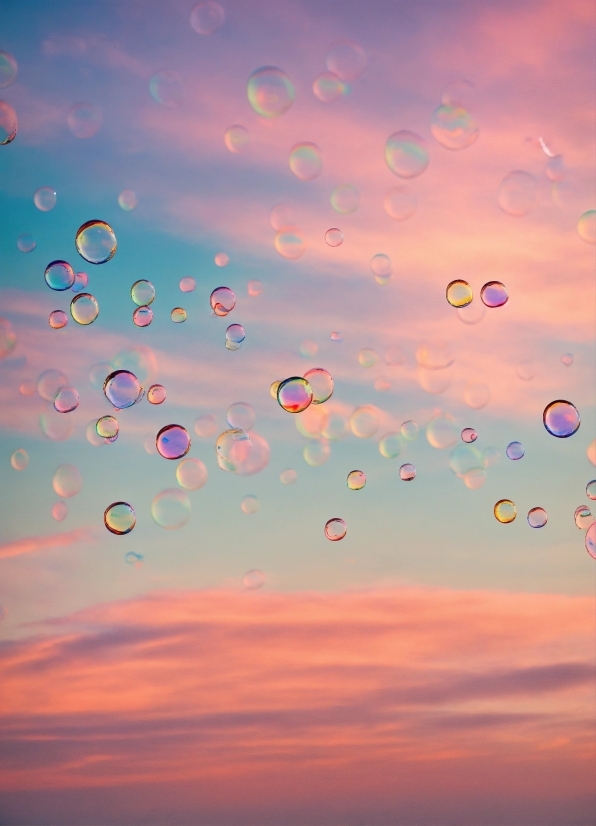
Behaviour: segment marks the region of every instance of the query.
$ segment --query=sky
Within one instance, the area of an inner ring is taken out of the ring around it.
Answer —
[[[212,4],[223,23],[208,35],[191,26],[192,2],[1,3],[0,7],[0,57],[0,97],[18,114],[18,134],[0,150],[0,468],[0,718],[0,824],[184,824],[300,826],[588,826],[594,810],[595,562],[586,551],[587,515],[579,530],[573,515],[579,506],[596,509],[585,488],[596,475],[594,223],[595,195],[594,8],[588,0],[392,2],[261,0]],[[332,398],[297,415],[284,410],[270,392],[271,384],[317,367],[327,369],[334,383]],[[155,434],[168,423],[184,427],[208,478],[199,489],[184,489],[177,480],[178,461],[158,455]],[[49,290],[43,271],[57,259],[86,274],[100,314],[87,326],[70,317],[74,292]],[[249,462],[235,474],[219,467],[215,444],[237,402],[249,405]],[[251,73],[268,65],[292,85],[293,99],[285,112],[269,118],[254,110],[246,92]],[[145,391],[156,382],[165,388],[165,402],[115,409],[103,393],[103,380],[117,368],[134,371]],[[414,178],[397,175],[386,161],[386,140],[401,129],[413,133],[429,160]],[[95,265],[76,252],[76,230],[90,219],[108,222],[118,242],[112,260]],[[555,438],[542,425],[545,406],[559,398],[575,405],[582,423],[570,438]],[[76,410],[60,414],[39,392],[41,374],[49,369],[80,396]],[[144,278],[156,287],[151,325],[135,327],[130,286]],[[106,530],[103,511],[117,501],[133,507],[137,524],[124,536]],[[449,149],[435,124],[457,106],[468,130],[459,149]],[[159,524],[160,493],[174,490],[187,522],[175,530]],[[299,178],[288,162],[294,145],[315,144],[315,177]],[[232,289],[237,303],[227,317],[213,316],[209,295],[220,285]],[[470,285],[474,300],[460,311],[446,301],[446,285],[459,278]],[[387,195],[398,186],[417,207],[399,221],[386,210]],[[85,102],[96,116],[94,135],[77,138],[72,109]],[[324,103],[312,90],[318,75],[333,68],[339,97]],[[509,300],[501,307],[484,307],[480,289],[491,280],[505,284]],[[95,422],[110,414],[120,425],[115,442],[98,439]],[[83,483],[71,497],[55,481],[62,464]],[[519,215],[509,181],[529,181],[530,199]],[[379,253],[390,258],[391,278],[378,284],[370,264]],[[516,519],[502,525],[492,509],[503,498],[516,503]],[[237,351],[225,347],[227,326],[241,323],[247,336]],[[247,144],[231,152],[223,138],[231,125],[242,126]],[[323,528],[332,517],[345,521],[345,538],[329,542]],[[340,185],[353,187],[352,212],[335,209]],[[281,241],[288,225],[303,254],[291,259]],[[334,58],[337,43],[360,62],[358,73]],[[352,469],[365,472],[366,486],[352,491],[345,480]],[[33,198],[44,186],[56,195],[47,212]],[[526,514],[543,507],[549,521],[533,530]],[[66,313],[67,326],[53,330],[47,319],[56,309]],[[375,421],[370,433],[361,431],[363,405]],[[400,426],[414,420],[418,438],[404,439]],[[511,441],[523,444],[522,459],[507,458]],[[175,72],[171,99],[158,78]],[[343,234],[339,247],[325,242],[332,227]],[[412,482],[399,478],[404,463],[416,467]],[[464,427],[478,432],[468,447],[459,436]],[[132,210],[119,205],[125,191],[135,193]],[[171,322],[174,307],[187,311],[184,323]],[[195,290],[182,292],[182,278],[194,278]]]

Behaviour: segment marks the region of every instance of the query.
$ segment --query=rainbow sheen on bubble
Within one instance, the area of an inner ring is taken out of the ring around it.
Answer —
[[[78,293],[72,300],[70,306],[70,313],[74,321],[83,326],[87,326],[95,321],[99,313],[99,306],[97,301],[94,296],[88,293]]]
[[[380,423],[378,409],[371,405],[364,405],[356,408],[350,416],[349,425],[353,435],[359,438],[371,438],[377,431]]]
[[[153,75],[149,82],[149,93],[151,97],[155,102],[168,109],[175,109],[180,107],[184,101],[185,97],[185,89],[183,79],[177,72],[170,70],[164,70]]]
[[[103,389],[104,394],[110,403],[117,409],[124,409],[132,406],[140,399],[143,393],[143,389],[138,379],[131,371],[123,370],[117,370],[110,373],[106,378],[104,382]]]
[[[104,525],[111,533],[119,536],[128,534],[133,530],[136,524],[136,515],[134,510],[130,504],[121,501],[115,502],[108,506],[104,512]]]
[[[171,321],[175,323],[183,323],[187,318],[187,313],[185,309],[180,307],[175,307],[177,308],[173,308],[170,314]]]
[[[140,328],[144,328],[150,325],[153,320],[153,311],[151,307],[147,306],[140,306],[135,308],[132,318],[135,325]]]
[[[234,351],[239,350],[246,338],[246,334],[243,326],[236,323],[235,324],[229,325],[225,333],[225,345],[227,350]]]
[[[26,469],[29,463],[29,456],[26,450],[21,447],[13,452],[10,458],[10,464],[14,470],[21,471]]]
[[[350,214],[356,211],[359,206],[359,191],[353,184],[340,184],[333,189],[330,196],[330,203],[335,212],[342,214]]]
[[[247,85],[247,95],[249,103],[256,114],[268,119],[280,116],[289,109],[295,99],[295,91],[292,82],[286,73],[277,67],[265,66],[256,70],[250,75]]]
[[[53,401],[54,409],[59,413],[68,413],[74,411],[79,406],[80,400],[78,391],[73,387],[66,386],[59,389]]]
[[[65,327],[68,322],[68,318],[66,314],[61,310],[55,310],[50,313],[48,320],[50,327],[54,329],[60,329]]]
[[[313,390],[309,382],[306,378],[295,376],[283,380],[279,385],[277,389],[277,400],[279,404],[285,411],[295,414],[304,410],[313,402]]]
[[[294,226],[287,226],[281,228],[276,234],[274,240],[274,245],[277,252],[283,257],[291,260],[295,260],[301,257],[304,253],[306,249],[306,243],[301,230]]]
[[[410,463],[405,463],[400,467],[399,471],[400,479],[403,481],[413,481],[416,476],[416,469],[414,465]]]
[[[313,180],[319,176],[322,170],[322,155],[320,147],[313,143],[309,142],[303,142],[294,145],[290,151],[289,158],[289,166],[294,175],[301,180],[308,181]]]
[[[234,309],[236,301],[234,293],[229,287],[222,286],[213,290],[210,296],[210,305],[214,314],[219,317],[225,317]]]
[[[251,438],[247,432],[240,428],[232,428],[220,434],[216,442],[216,457],[220,468],[229,472],[238,473],[243,465],[250,457],[253,446]]]
[[[224,143],[227,149],[234,154],[238,154],[244,151],[248,146],[250,142],[250,135],[247,128],[239,124],[235,124],[227,128],[224,134]]]
[[[391,459],[395,458],[405,449],[405,441],[400,431],[386,433],[379,441],[379,452],[384,458]]]
[[[421,136],[406,130],[401,130],[389,136],[385,145],[385,161],[390,170],[399,177],[408,179],[420,176],[428,166],[429,160],[427,145]]]
[[[149,281],[145,279],[135,281],[131,288],[131,297],[134,303],[138,306],[148,306],[154,301],[156,292],[153,284]]]
[[[333,379],[330,373],[323,368],[312,368],[303,375],[309,384],[312,391],[312,404],[317,405],[322,404],[330,399],[333,393],[334,387]]]
[[[513,522],[517,515],[517,510],[515,504],[510,499],[501,499],[495,504],[493,509],[495,518],[502,524],[507,524]]]
[[[0,53],[0,88],[5,88],[15,81],[18,71],[18,65],[16,60],[13,55],[8,52],[2,50]]]
[[[117,246],[116,236],[110,225],[102,220],[89,220],[78,228],[75,238],[75,246],[78,252],[84,260],[96,265],[105,263],[112,259],[116,252]]]
[[[132,190],[126,189],[121,191],[118,197],[118,206],[125,211],[132,211],[138,204],[138,199],[136,193]]]
[[[467,281],[461,279],[457,279],[450,282],[446,289],[446,297],[449,304],[456,308],[460,308],[468,306],[473,301],[473,292],[471,286]]]
[[[164,387],[160,384],[155,384],[150,386],[147,392],[147,400],[150,404],[155,405],[159,405],[163,403],[166,399],[166,391]]]
[[[547,524],[548,516],[545,510],[541,507],[534,507],[527,513],[527,521],[530,527],[537,529],[544,527]]]
[[[347,478],[347,487],[351,490],[360,490],[365,487],[366,483],[366,476],[364,472],[360,470],[353,470],[348,473]]]
[[[555,400],[547,405],[543,413],[543,424],[549,434],[558,438],[567,438],[576,433],[580,426],[581,422],[580,414],[577,409],[571,402],[564,400]]]
[[[116,418],[110,415],[106,415],[97,420],[95,424],[95,430],[98,436],[105,440],[113,441],[118,437],[119,431],[119,424]]]
[[[371,258],[370,267],[376,282],[382,285],[387,284],[393,274],[392,265],[390,257],[383,253],[377,253]]]
[[[64,291],[70,289],[73,285],[75,281],[75,274],[72,267],[68,262],[61,260],[54,260],[45,268],[44,276],[47,286],[56,291]]]
[[[577,231],[580,238],[585,242],[592,245],[596,244],[596,210],[592,209],[585,212],[579,218],[577,226]]]
[[[176,469],[176,480],[181,487],[188,490],[197,490],[203,487],[206,483],[208,475],[207,468],[201,460],[193,457],[188,457],[181,460]]]
[[[472,114],[461,104],[455,102],[451,104],[442,104],[434,111],[431,117],[431,132],[436,141],[442,146],[450,150],[461,150],[470,146],[477,140],[479,133],[476,121]]]

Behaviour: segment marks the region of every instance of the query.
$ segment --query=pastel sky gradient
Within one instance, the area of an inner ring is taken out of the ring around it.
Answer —
[[[198,35],[189,23],[193,2],[25,2],[0,7],[0,47],[18,60],[18,78],[0,94],[19,114],[18,137],[0,150],[0,313],[17,334],[16,348],[0,361],[0,634],[1,737],[0,824],[251,824],[334,826],[588,826],[594,816],[594,567],[573,517],[596,470],[587,453],[595,434],[595,248],[577,235],[578,218],[595,207],[594,8],[589,0],[390,1],[229,0],[224,25],[211,36]],[[271,383],[315,366],[328,368],[336,385],[323,410],[346,424],[325,465],[311,468],[302,457],[308,441],[268,393]],[[118,413],[120,435],[116,443],[95,447],[85,438],[88,423],[113,411],[88,371],[135,347],[144,354],[145,386],[158,380],[168,391],[163,406],[141,403]],[[188,492],[193,513],[184,529],[166,532],[151,519],[151,501],[161,490],[176,487],[175,465],[143,447],[170,421],[192,433],[192,451],[209,469],[205,488]],[[272,454],[266,468],[251,477],[219,469],[213,447],[230,403],[249,402]],[[431,158],[424,174],[408,182],[419,202],[413,218],[394,222],[382,208],[386,191],[403,183],[384,163],[386,137],[403,128],[424,137]],[[439,413],[478,431],[478,450],[498,449],[484,485],[472,491],[449,468],[450,451],[431,446],[424,428]],[[433,139],[429,122],[447,82],[471,80],[479,139],[464,151],[449,151]],[[48,313],[67,308],[73,293],[53,293],[42,279],[46,264],[59,257],[86,271],[101,314],[90,327],[49,328]],[[324,105],[311,91],[331,46],[342,38],[358,42],[367,66],[342,99]],[[268,121],[252,112],[245,93],[248,76],[264,64],[282,67],[295,85],[295,102],[283,116]],[[476,308],[483,283],[500,279],[509,290],[509,303],[468,326],[446,302],[445,286],[456,277],[470,281]],[[102,267],[86,264],[74,250],[75,229],[93,217],[110,222],[119,241],[116,256]],[[508,216],[496,203],[500,181],[512,170],[525,170],[537,179],[538,203],[524,218]],[[29,386],[48,368],[60,369],[81,395],[78,410],[61,416]],[[290,207],[307,246],[300,260],[286,260],[276,250],[268,215],[278,203]],[[541,425],[544,406],[558,398],[571,400],[582,414],[581,428],[571,439],[554,439]],[[84,480],[62,523],[52,519],[54,470],[63,462],[77,465]],[[163,69],[181,74],[186,98],[176,110],[162,107],[148,95],[149,79]],[[323,172],[313,181],[299,181],[288,168],[288,152],[301,140],[321,147]],[[66,127],[69,108],[84,100],[100,108],[103,124],[94,137],[77,140]],[[142,277],[155,284],[154,322],[145,330],[133,326],[130,286]],[[380,455],[378,441],[410,418],[420,425],[420,436],[392,460]],[[136,529],[121,538],[105,531],[102,512],[118,499],[133,504]],[[380,426],[373,438],[356,438],[347,424],[354,409],[368,403],[376,408]],[[421,369],[415,356],[422,344],[447,344],[454,362],[444,370]],[[238,302],[227,320],[210,317],[209,294],[222,283],[234,289]],[[342,182],[358,188],[359,208],[346,216],[333,211],[329,194]],[[251,142],[243,153],[229,153],[222,136],[232,123],[246,126]],[[394,273],[386,286],[375,283],[369,261],[377,252],[390,255]],[[492,505],[505,496],[516,502],[519,516],[510,526],[496,522]],[[326,541],[322,527],[332,515],[345,518],[349,532],[338,544]],[[57,205],[47,213],[36,209],[32,194],[43,185],[57,190]],[[242,322],[247,340],[236,353],[224,349],[225,328]],[[39,427],[42,414],[69,428],[68,439],[48,440]],[[544,147],[565,160],[562,181],[548,180]],[[491,400],[478,410],[465,401],[473,383],[487,384]],[[529,528],[525,514],[534,506],[545,507],[550,521],[541,531]],[[217,434],[202,439],[192,427],[204,413],[216,416]],[[346,488],[346,474],[355,467],[366,471],[368,485],[357,493]],[[253,568],[265,573],[263,589],[246,591],[242,576]],[[117,203],[122,189],[134,190],[139,204],[127,213]],[[366,370],[357,360],[362,347],[379,353],[378,365]],[[504,448],[515,439],[526,447],[522,461],[508,461]],[[30,455],[27,469],[15,472],[9,458],[20,447]],[[261,510],[249,516],[239,506],[245,494],[258,495]],[[401,463],[414,462],[418,477],[409,485],[398,478]],[[24,255],[15,241],[25,231],[35,236],[37,248]],[[329,248],[323,237],[335,225],[345,234],[341,247]],[[196,291],[183,294],[177,285],[185,275],[197,279]],[[281,485],[279,474],[290,467],[299,473],[295,485]],[[398,346],[404,363],[387,364],[384,354]],[[184,325],[169,320],[176,305],[189,313]],[[263,281],[261,296],[248,296],[250,279]],[[316,356],[300,355],[305,340],[318,346]],[[518,377],[523,362],[532,362],[532,380]],[[213,260],[223,250],[230,260],[222,269]],[[129,551],[142,556],[142,564],[126,564]]]

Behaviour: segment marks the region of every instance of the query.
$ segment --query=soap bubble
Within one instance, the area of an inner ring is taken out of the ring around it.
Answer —
[[[301,342],[299,350],[302,357],[307,358],[313,358],[317,353],[319,348],[317,343],[307,339]]]
[[[9,53],[5,51],[0,51],[0,88],[5,88],[14,82],[18,71],[18,64],[14,57]]]
[[[474,84],[467,80],[463,79],[450,81],[444,88],[441,94],[441,102],[447,106],[452,106],[456,104],[462,104],[466,107],[473,103],[476,96],[476,90]]]
[[[95,425],[96,434],[103,439],[113,441],[118,437],[119,431],[119,424],[115,416],[107,415],[98,419]]]
[[[82,102],[74,105],[69,111],[67,115],[67,124],[70,131],[74,136],[81,139],[85,139],[93,137],[101,127],[103,118],[99,109],[94,104]]]
[[[207,469],[202,461],[193,457],[188,457],[183,459],[178,465],[176,471],[176,478],[179,485],[183,488],[190,490],[196,490],[202,488],[206,483],[208,474]]]
[[[458,437],[458,431],[452,418],[444,414],[439,414],[431,419],[428,423],[426,429],[426,433],[427,439],[430,445],[438,449],[445,449],[451,447],[456,444]]]
[[[154,301],[155,295],[155,287],[150,281],[143,279],[136,281],[131,288],[131,297],[134,303],[138,306],[148,306]]]
[[[21,471],[27,468],[29,461],[29,457],[27,451],[21,448],[14,451],[11,456],[10,461],[12,468],[18,471]]]
[[[413,420],[408,420],[403,422],[400,428],[400,433],[403,438],[408,442],[413,442],[418,438],[419,432],[419,427],[417,423]]]
[[[338,541],[344,538],[347,532],[346,524],[342,518],[332,518],[326,522],[324,530],[326,538],[332,541]]]
[[[296,415],[295,422],[297,429],[302,436],[309,439],[315,439],[320,437],[328,424],[329,419],[329,415],[326,408],[312,404],[307,409]]]
[[[378,253],[371,258],[370,267],[377,283],[382,284],[386,284],[392,276],[392,268],[391,259],[386,254]]]
[[[484,469],[485,463],[483,453],[473,445],[459,442],[450,453],[449,463],[450,468],[454,474],[460,478],[464,478],[469,471],[475,469]]]
[[[149,433],[144,436],[143,443],[143,448],[145,452],[149,455],[157,455],[157,450],[155,444],[155,437],[154,433]]]
[[[325,63],[328,70],[336,75],[344,81],[352,81],[357,79],[362,73],[366,65],[366,56],[364,50],[357,44],[349,40],[342,40],[334,44],[327,55]]]
[[[280,69],[276,67],[266,66],[255,71],[250,75],[247,85],[247,96],[252,109],[259,115],[266,118],[271,118],[281,115],[287,111],[293,103],[295,95],[294,87],[289,77]]]
[[[383,207],[387,215],[394,220],[399,221],[407,220],[415,214],[418,203],[416,194],[408,185],[403,185],[392,188],[387,192],[383,201]]]
[[[147,394],[147,400],[150,404],[155,405],[160,405],[165,401],[166,397],[166,390],[162,385],[158,384],[154,384],[148,389]]]
[[[227,128],[224,134],[224,144],[229,151],[235,154],[241,153],[246,149],[250,142],[250,136],[248,130],[243,125],[236,124]]]
[[[170,424],[161,428],[156,437],[156,445],[158,453],[164,458],[171,460],[179,459],[186,455],[190,449],[191,443],[190,437],[187,431],[183,426],[175,424]]]
[[[469,382],[464,389],[464,400],[467,406],[473,409],[481,409],[487,405],[490,399],[490,388],[486,384],[479,382]]]
[[[52,506],[51,511],[51,515],[54,520],[58,522],[62,522],[66,517],[68,513],[68,507],[66,503],[61,501],[58,501]]]
[[[273,208],[270,214],[269,221],[271,228],[276,232],[285,227],[292,226],[296,223],[295,214],[294,210],[290,205],[280,204]]]
[[[191,26],[195,32],[204,35],[211,35],[221,27],[225,21],[225,12],[222,6],[215,0],[206,0],[195,5],[191,12],[190,19]]]
[[[226,420],[230,428],[248,431],[252,429],[256,421],[256,414],[253,408],[250,404],[243,402],[238,402],[231,404],[226,413]]]
[[[280,406],[289,413],[298,413],[306,409],[311,403],[313,399],[313,391],[308,380],[302,377],[291,377],[282,381],[277,390],[277,399]]]
[[[331,454],[331,448],[327,440],[323,438],[310,441],[303,449],[303,457],[306,463],[312,467],[318,467],[323,465],[329,458]]]
[[[55,310],[50,313],[48,321],[50,326],[54,329],[59,329],[63,328],[67,325],[68,321],[67,315],[61,310]]]
[[[481,299],[485,306],[492,308],[500,307],[507,303],[508,299],[508,293],[505,286],[500,281],[492,281],[485,283],[481,290]]]
[[[253,569],[246,573],[243,578],[243,587],[247,590],[258,590],[265,584],[265,576],[261,570]]]
[[[529,525],[533,528],[541,528],[545,526],[548,520],[548,517],[546,512],[543,508],[539,507],[534,507],[528,512],[527,519]]]
[[[245,331],[242,325],[236,323],[231,325],[226,329],[225,338],[225,345],[228,350],[235,351],[241,347],[245,339]]]
[[[525,450],[522,444],[517,441],[513,441],[507,445],[506,452],[507,457],[511,460],[517,461],[522,458],[525,454]]]
[[[49,369],[41,373],[37,380],[36,387],[38,395],[46,401],[52,402],[60,388],[68,385],[68,379],[62,372],[54,369]]]
[[[187,314],[185,308],[177,307],[171,310],[170,317],[172,322],[177,323],[183,323],[187,318]]]
[[[213,435],[214,435],[217,429],[217,424],[215,416],[211,414],[204,414],[195,420],[194,429],[195,433],[202,438],[208,438]]]
[[[385,363],[393,366],[402,365],[406,362],[406,357],[404,352],[401,347],[397,346],[392,346],[387,349],[385,353]]]
[[[469,283],[464,280],[458,279],[449,283],[446,289],[446,297],[449,304],[454,307],[459,308],[468,306],[473,301],[473,293]]]
[[[253,495],[248,495],[242,498],[241,505],[241,510],[246,514],[252,514],[257,512],[260,508],[260,502],[257,496]]]
[[[268,465],[271,451],[268,442],[261,436],[253,431],[249,431],[250,447],[248,451],[241,450],[238,457],[238,461],[236,473],[241,476],[251,476],[260,472]]]
[[[99,306],[95,297],[88,293],[80,293],[73,298],[70,305],[70,312],[73,319],[79,324],[85,326],[94,322],[99,313]]]
[[[596,480],[591,480],[586,487],[586,495],[592,500],[596,500]]]
[[[371,405],[366,405],[355,408],[350,417],[350,428],[353,434],[359,438],[371,438],[377,432],[379,425],[379,418],[377,409]]]
[[[454,357],[448,344],[444,342],[439,341],[420,344],[415,353],[417,363],[426,370],[432,371],[445,369],[454,363]]]
[[[385,147],[385,160],[390,170],[398,176],[407,179],[419,176],[423,173],[428,165],[429,159],[426,143],[422,137],[406,130],[402,130],[392,134],[387,140]]]
[[[591,464],[596,466],[596,439],[594,439],[588,446],[586,453],[587,457]]]
[[[465,307],[456,309],[458,320],[467,325],[474,325],[482,321],[486,313],[486,309],[483,303],[476,301]]]
[[[332,72],[325,71],[319,74],[315,79],[312,87],[314,95],[323,103],[328,103],[333,102],[348,92],[348,87],[337,75]]]
[[[574,358],[573,354],[569,353],[568,353],[561,355],[561,362],[567,367],[572,365],[573,363]]]
[[[515,504],[511,500],[503,499],[497,502],[494,507],[494,514],[496,519],[500,522],[505,524],[510,523],[515,520],[517,513]]]
[[[127,565],[134,565],[135,569],[141,567],[144,559],[143,555],[130,551],[125,554],[124,559]]]
[[[234,293],[228,287],[222,286],[213,290],[210,297],[210,305],[213,312],[216,316],[222,317],[226,316],[234,309],[236,301]]]
[[[361,490],[366,484],[366,476],[363,471],[358,470],[354,470],[349,472],[347,476],[347,487],[351,490]]]
[[[477,437],[477,432],[472,428],[467,427],[463,429],[461,433],[461,438],[464,443],[472,443],[476,441]]]
[[[170,488],[162,491],[155,496],[151,505],[151,515],[156,524],[167,530],[176,530],[186,525],[190,517],[191,507],[189,499],[186,493],[178,488]]]
[[[563,180],[567,172],[564,162],[563,156],[560,153],[548,159],[545,169],[546,177],[551,181],[555,182]]]
[[[20,252],[27,253],[32,252],[36,248],[37,244],[35,239],[32,234],[28,233],[24,233],[19,235],[16,242],[17,247]]]
[[[528,359],[524,359],[517,365],[516,369],[516,373],[518,377],[524,381],[530,381],[535,377],[536,373],[536,368],[534,362]]]
[[[497,196],[498,205],[505,213],[513,217],[522,217],[529,213],[536,205],[538,201],[538,189],[537,182],[534,176],[524,171],[516,170],[504,177],[500,184]]]
[[[332,191],[330,198],[331,205],[335,212],[342,214],[349,214],[355,212],[359,206],[359,193],[356,187],[350,184],[342,184],[335,187]]]
[[[340,246],[343,242],[343,234],[341,230],[337,228],[331,228],[326,231],[325,236],[325,240],[328,246],[332,247],[336,247]]]
[[[94,264],[106,263],[115,255],[117,247],[116,237],[110,225],[100,220],[89,220],[78,229],[75,239],[75,245],[78,253],[88,262]]]
[[[153,318],[153,310],[148,306],[140,306],[135,308],[133,315],[133,322],[137,327],[142,328],[149,326],[152,322]]]
[[[54,409],[59,413],[68,413],[74,411],[79,405],[79,395],[76,389],[72,387],[63,387],[59,389],[53,402]]]
[[[293,469],[286,469],[281,472],[280,477],[281,484],[288,485],[294,484],[298,476],[297,472]]]
[[[253,279],[248,282],[247,287],[247,292],[250,297],[255,297],[259,296],[262,292],[263,288],[263,283],[257,279]]]
[[[301,180],[313,180],[321,174],[322,164],[321,150],[316,144],[308,142],[303,142],[295,145],[291,150],[289,156],[289,166],[294,175]]]
[[[459,103],[454,102],[453,105],[440,105],[433,113],[431,120],[431,132],[436,141],[442,146],[451,150],[461,150],[467,148],[477,140],[479,133],[477,124],[473,116]]]
[[[196,285],[196,280],[192,277],[188,276],[181,279],[179,283],[179,287],[182,292],[186,293],[195,291]]]
[[[154,75],[149,82],[149,94],[154,101],[166,108],[171,109],[179,108],[183,102],[185,97],[185,92],[184,83],[181,77],[177,72],[169,70],[164,70]]]
[[[406,481],[412,481],[416,476],[416,469],[414,465],[410,463],[405,463],[400,467],[399,472],[401,480]]]
[[[143,391],[138,379],[132,372],[125,370],[117,370],[112,372],[106,377],[103,387],[103,391],[107,399],[116,409],[124,409],[132,406],[141,398]]]
[[[75,425],[72,417],[65,416],[51,408],[40,415],[39,420],[40,428],[44,436],[53,441],[65,441],[71,437],[75,429]]]
[[[134,209],[138,204],[138,199],[136,194],[133,190],[125,189],[119,194],[118,199],[118,203],[121,208],[125,211],[130,211]]]
[[[40,187],[34,194],[34,203],[38,210],[45,212],[52,210],[55,206],[57,201],[57,195],[55,190],[50,187]]]
[[[0,145],[6,145],[12,142],[16,136],[18,128],[18,121],[16,113],[13,107],[5,101],[0,100]]]
[[[32,396],[37,392],[36,383],[31,380],[26,380],[19,385],[19,393],[22,395],[27,397]]]
[[[365,368],[369,368],[374,367],[378,363],[379,357],[377,353],[373,349],[369,348],[363,348],[358,355],[358,361],[360,365]]]
[[[594,559],[596,559],[596,523],[593,523],[587,531],[585,539],[585,546],[590,556]]]
[[[279,230],[275,235],[274,244],[277,251],[282,257],[294,260],[300,258],[304,253],[306,249],[306,243],[300,229],[292,226],[287,226]]]
[[[87,274],[84,272],[75,272],[75,281],[71,289],[75,293],[79,293],[87,287],[89,279]]]
[[[134,373],[140,382],[152,382],[157,374],[157,362],[153,353],[150,348],[142,345],[138,345],[134,347],[121,350],[113,357],[107,371],[103,373],[104,378],[111,370],[119,370],[124,369]],[[103,369],[105,365],[101,364],[94,367]],[[103,380],[100,386],[103,387]]]
[[[312,368],[305,373],[304,377],[308,382],[312,391],[312,405],[322,404],[327,401],[332,396],[334,387],[333,379],[328,371],[323,368]]]
[[[579,413],[575,407],[571,402],[564,400],[555,400],[546,407],[543,413],[543,422],[546,429],[550,434],[558,438],[566,438],[571,436],[579,429],[581,421]]]
[[[230,259],[228,255],[224,252],[218,252],[214,257],[214,262],[217,266],[222,268],[228,265]]]
[[[82,488],[83,484],[82,476],[79,470],[75,465],[69,464],[60,464],[54,473],[52,480],[52,486],[56,494],[62,498],[71,498],[78,494]]]
[[[248,433],[241,429],[237,428],[233,428],[221,433],[216,442],[216,456],[220,468],[227,471],[237,473],[242,463],[246,461],[249,457],[253,447],[251,438]]]
[[[85,435],[88,442],[90,444],[94,447],[99,447],[108,444],[111,440],[101,437],[97,432],[97,420],[93,420],[87,424],[85,431]]]
[[[405,442],[400,432],[391,432],[384,435],[379,442],[379,453],[385,458],[392,459],[397,457],[402,452],[405,447]]]
[[[575,509],[574,519],[576,526],[581,530],[587,530],[596,518],[592,514],[588,506],[582,505]]]
[[[343,340],[343,334],[338,331],[335,331],[331,332],[330,337],[331,341],[338,342],[342,342]]]
[[[581,239],[590,244],[596,244],[596,210],[591,209],[581,215],[577,225],[577,231]]]
[[[116,535],[124,535],[130,533],[136,525],[136,517],[135,512],[131,505],[125,502],[114,502],[105,509],[104,516],[104,523],[106,528],[112,533]]]
[[[52,290],[59,291],[64,291],[71,288],[75,281],[75,274],[71,266],[68,262],[60,260],[54,260],[45,268],[44,276],[46,283]]]

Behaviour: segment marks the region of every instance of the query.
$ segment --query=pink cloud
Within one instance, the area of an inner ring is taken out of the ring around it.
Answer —
[[[44,536],[37,536],[27,537],[0,545],[0,559],[8,558],[56,548],[67,547],[82,542],[87,542],[95,536],[95,530],[86,527],[74,529],[70,531]]]

